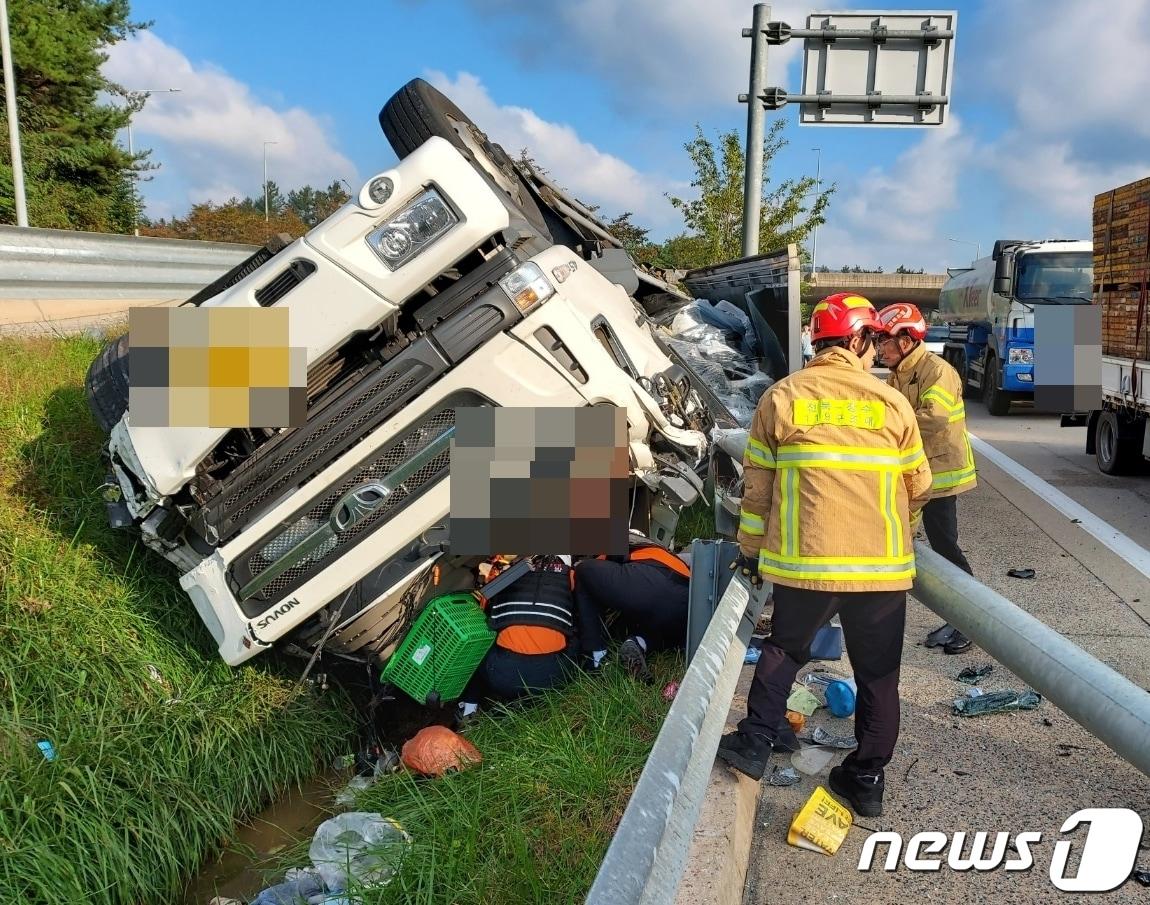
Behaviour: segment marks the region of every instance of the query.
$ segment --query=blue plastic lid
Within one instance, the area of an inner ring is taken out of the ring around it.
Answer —
[[[855,692],[848,683],[841,681],[835,681],[828,685],[825,694],[827,707],[835,717],[847,717],[854,713],[855,705]]]

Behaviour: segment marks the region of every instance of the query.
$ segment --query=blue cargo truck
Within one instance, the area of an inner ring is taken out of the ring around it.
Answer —
[[[960,373],[966,397],[982,397],[991,416],[1007,415],[1012,402],[1034,401],[1034,307],[1044,304],[1091,304],[1092,278],[1092,242],[1075,240],[997,240],[990,256],[975,261],[970,268],[948,270],[949,278],[940,293],[939,314],[950,330],[942,355]]]

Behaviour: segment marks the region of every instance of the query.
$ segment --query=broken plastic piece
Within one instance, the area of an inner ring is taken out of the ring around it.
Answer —
[[[1023,579],[1034,579],[1036,575],[1035,569],[1029,568],[1025,568],[1023,569],[1012,569],[1007,572],[1007,576]]]
[[[672,681],[665,685],[662,691],[662,696],[664,700],[669,702],[673,700],[679,689],[679,683],[676,681]]]
[[[806,718],[803,714],[788,710],[785,714],[785,718],[791,729],[795,732],[801,731],[805,724]]]
[[[1131,877],[1134,881],[1145,887],[1150,887],[1150,870],[1139,869],[1132,872]]]
[[[744,658],[744,664],[757,664],[761,656],[761,648],[749,647],[747,648]]]
[[[825,770],[836,755],[836,750],[828,747],[815,746],[813,747],[806,747],[792,754],[791,763],[794,768],[808,775],[817,775]]]
[[[800,780],[798,773],[791,767],[781,768],[777,765],[775,765],[767,783],[772,786],[787,787],[797,784]]]
[[[965,684],[976,684],[977,680],[989,675],[993,670],[993,664],[987,664],[979,667],[970,666],[965,668],[956,676],[956,680]]]
[[[1036,709],[1042,701],[1041,695],[1031,690],[1021,692],[1011,691],[999,691],[973,698],[968,697],[956,699],[953,703],[953,712],[958,715],[971,716],[1014,710],[1029,710]]]
[[[324,884],[330,891],[339,892],[347,889],[352,878],[362,886],[384,885],[393,877],[412,842],[411,837],[394,818],[384,818],[380,813],[348,812],[325,821],[316,831],[309,850],[309,854]]]

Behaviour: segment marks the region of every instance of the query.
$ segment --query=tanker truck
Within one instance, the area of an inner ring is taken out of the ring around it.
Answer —
[[[1092,242],[1073,240],[997,240],[991,255],[975,261],[970,268],[948,270],[949,278],[940,293],[939,314],[950,330],[942,355],[960,373],[966,397],[981,396],[991,416],[1007,415],[1012,402],[1032,401],[1034,392],[1034,306],[1053,304],[1090,304],[1092,284]]]

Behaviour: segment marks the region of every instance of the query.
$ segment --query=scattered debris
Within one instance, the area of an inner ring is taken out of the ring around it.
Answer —
[[[1037,708],[1042,700],[1042,696],[1030,689],[1022,692],[1012,691],[999,691],[973,698],[960,698],[953,701],[953,710],[955,714],[969,717],[1013,710],[1028,710]]]
[[[482,755],[471,742],[444,726],[432,725],[421,730],[403,745],[401,755],[402,763],[410,769],[428,776],[441,776],[450,770],[463,769],[470,765],[482,762]]]
[[[857,687],[853,679],[846,679],[832,681],[827,687],[825,694],[827,707],[834,716],[841,718],[851,716],[854,712]]]
[[[818,685],[824,688],[839,677],[837,677],[829,673],[822,670],[816,670],[807,674],[803,677],[803,681],[807,686]]]
[[[1024,568],[1022,569],[1012,569],[1007,572],[1008,576],[1021,579],[1033,579],[1037,576],[1035,570],[1031,568]]]
[[[748,647],[745,653],[744,660],[744,664],[756,664],[758,663],[762,653],[761,648],[752,647]]]
[[[1053,727],[1053,722],[1048,718],[1043,718],[1042,722],[1044,726],[1049,727]]]
[[[781,768],[775,764],[767,783],[772,786],[787,787],[797,784],[800,780],[799,774],[792,767]]]
[[[820,785],[793,818],[788,831],[787,840],[788,844],[833,856],[840,847],[851,827],[852,813],[834,798]]]
[[[806,718],[803,714],[788,709],[785,714],[785,718],[791,729],[796,733],[802,730],[805,724]]]
[[[1150,887],[1150,870],[1142,869],[1135,869],[1129,878],[1145,887]]]
[[[56,751],[51,741],[45,739],[37,741],[37,745],[45,760],[49,762],[55,761],[57,757]]]
[[[982,696],[986,693],[979,687],[969,687],[966,693],[968,698],[977,698]]]
[[[800,713],[809,718],[822,704],[814,694],[805,687],[796,685],[787,700],[786,709]]]
[[[680,687],[679,682],[673,681],[665,685],[662,691],[662,696],[665,701],[670,702],[674,699]]]
[[[34,597],[24,597],[20,604],[21,609],[25,612],[34,615],[39,615],[45,613],[51,609],[52,604]]]
[[[930,648],[944,646],[949,642],[957,631],[954,627],[947,623],[928,634],[923,646]]]
[[[857,740],[852,736],[834,734],[820,727],[816,727],[809,738],[810,743],[814,745],[845,750],[851,750],[858,746]]]
[[[993,664],[987,664],[982,666],[969,666],[965,668],[956,676],[956,680],[963,683],[972,685],[976,684],[978,679],[982,678],[990,674],[994,669]]]
[[[1072,525],[1073,524],[1082,524],[1081,519],[1076,518],[1071,520]]]
[[[916,757],[907,768],[904,778],[904,782],[909,781],[909,777],[915,766],[916,766],[920,759],[919,757]]]
[[[956,776],[962,777],[966,777],[970,775],[970,773],[966,771],[956,769],[952,771]]]
[[[346,890],[351,879],[361,886],[378,886],[386,884],[397,871],[412,842],[412,838],[395,818],[384,818],[380,813],[348,812],[325,821],[315,832],[308,854],[328,891],[339,892]]]
[[[308,869],[292,869],[283,882],[265,889],[252,901],[250,905],[293,905],[300,902],[322,902],[327,892],[323,879],[316,871]]]
[[[835,749],[817,746],[803,748],[793,753],[791,759],[792,766],[801,772],[813,776],[823,772],[835,757],[837,753]]]

